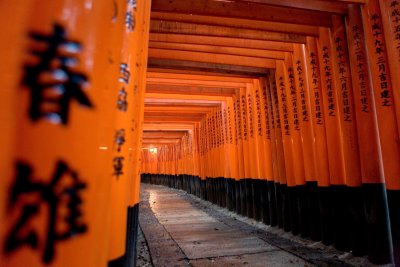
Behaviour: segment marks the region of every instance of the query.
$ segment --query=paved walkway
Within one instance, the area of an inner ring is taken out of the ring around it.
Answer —
[[[351,266],[338,258],[338,255],[329,255],[324,251],[280,236],[270,231],[265,231],[236,217],[205,201],[199,199],[182,191],[172,189],[161,186],[142,184],[141,192],[140,225],[147,240],[150,252],[154,266],[252,266]]]

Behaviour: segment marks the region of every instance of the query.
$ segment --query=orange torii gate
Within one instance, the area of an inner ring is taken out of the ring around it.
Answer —
[[[104,1],[62,0],[58,1],[16,0],[0,3],[1,41],[0,92],[2,131],[0,210],[0,262],[6,266],[132,266],[135,261],[140,180],[182,189],[237,213],[289,231],[358,256],[367,255],[373,264],[400,263],[400,90],[399,66],[400,62],[400,0],[242,0],[224,1],[200,0]]]

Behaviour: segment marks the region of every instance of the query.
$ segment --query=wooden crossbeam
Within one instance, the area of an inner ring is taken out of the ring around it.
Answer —
[[[178,106],[180,105],[174,106],[165,106],[149,105],[145,105],[146,112],[147,111],[156,111],[161,112],[159,111],[167,112],[171,111],[171,110],[176,113],[179,113],[186,112],[189,110],[193,112],[204,113],[208,112],[212,107],[208,106],[183,106],[185,105]]]
[[[233,88],[241,87],[245,87],[246,83],[247,82],[239,81],[221,81],[205,80],[197,79],[199,80],[190,79],[186,79],[182,77],[178,78],[172,78],[152,77],[147,77],[146,82],[147,80],[147,84],[160,84],[181,85],[186,85],[190,86],[193,85],[197,85],[207,87]]]
[[[148,70],[153,71],[175,73],[199,73],[204,74],[208,73],[224,75],[248,76],[255,77],[264,76],[266,72],[267,74],[268,68],[263,68],[244,66],[231,65],[227,64],[212,63],[202,62],[198,62],[183,60],[160,59],[158,58],[148,58]]]
[[[155,12],[157,11],[151,13],[151,19],[156,20],[191,23],[209,25],[230,27],[244,29],[248,29],[266,31],[285,33],[300,34],[300,35],[317,36],[318,34],[318,27],[314,26],[275,22],[267,21],[255,20],[236,18],[229,18],[214,16],[197,15],[189,14],[176,13],[162,12]]]
[[[358,1],[337,1],[315,0],[294,0],[296,1],[290,0],[234,0],[240,2],[249,2],[261,4],[265,4],[275,6],[291,8],[303,9],[316,11],[320,11],[335,14],[347,14],[347,4],[356,2],[359,3],[364,3],[364,0]]]
[[[148,122],[145,121],[143,125],[143,130],[146,131],[178,131],[182,130],[189,131],[193,131],[196,122],[180,123],[168,122],[170,123],[164,122],[166,123]]]
[[[187,131],[143,131],[143,138],[180,138],[189,132]]]
[[[177,50],[184,51],[201,52],[230,55],[244,56],[261,58],[278,59],[284,60],[284,52],[280,51],[272,51],[268,50],[243,48],[231,47],[216,46],[210,45],[190,44],[170,43],[152,41],[149,43],[149,47],[152,48],[168,50]]]
[[[149,57],[165,59],[184,60],[199,62],[213,63],[244,66],[263,68],[274,68],[276,65],[274,59],[262,58],[247,57],[243,56],[225,55],[208,53],[200,52],[178,51],[159,49],[149,48]]]
[[[227,37],[258,40],[273,41],[296,43],[305,43],[305,36],[297,34],[266,31],[249,29],[243,29],[231,27],[218,26],[198,24],[181,22],[176,22],[157,20],[152,20],[150,23],[150,32],[153,33],[183,34],[192,35],[206,36]]]
[[[249,19],[280,22],[304,25],[310,25],[328,27],[332,25],[331,19],[327,12],[291,8],[247,2],[227,1],[220,1],[204,0],[200,1],[196,0],[171,0],[167,1],[163,0],[152,0],[152,11],[181,13],[188,14],[208,15],[224,17],[242,18]]]
[[[186,86],[172,85],[148,84],[146,87],[146,92],[149,93],[160,93],[179,94],[200,95],[223,96],[231,96],[236,93],[234,89],[227,88],[221,89],[223,88],[217,88],[197,86]]]
[[[293,52],[293,45],[289,43],[274,41],[257,40],[247,39],[243,39],[235,37],[227,37],[205,36],[200,37],[196,35],[173,34],[159,33],[151,33],[149,39],[151,41],[153,41],[179,43],[195,44],[210,45],[230,47],[234,47],[249,48],[258,49],[273,50],[280,51]]]
[[[210,74],[206,75],[202,75],[180,74],[174,74],[149,71],[148,71],[147,75],[147,79],[152,78],[159,78],[170,79],[177,80],[175,79],[184,80],[204,81],[225,82],[229,82],[240,83],[242,86],[246,83],[250,83],[254,82],[254,79],[250,78],[232,77],[223,77],[217,76]]]

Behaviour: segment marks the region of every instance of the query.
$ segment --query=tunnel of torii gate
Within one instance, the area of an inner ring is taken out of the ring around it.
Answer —
[[[0,2],[0,119],[1,123],[0,154],[0,265],[9,267],[32,266],[135,266],[140,182],[164,185],[183,190],[242,215],[305,238],[317,241],[368,259],[375,264],[399,263],[400,219],[400,1],[394,0],[151,0],[16,0]]]

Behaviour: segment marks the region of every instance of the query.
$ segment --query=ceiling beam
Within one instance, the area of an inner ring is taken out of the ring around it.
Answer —
[[[170,21],[190,23],[199,24],[209,25],[230,27],[244,29],[248,29],[265,31],[297,34],[301,35],[314,36],[318,36],[318,26],[303,25],[275,22],[258,20],[254,20],[237,18],[229,18],[214,16],[197,15],[177,13],[159,12],[155,11],[151,13],[151,19],[154,20]]]
[[[174,34],[197,35],[205,36],[228,37],[259,40],[272,41],[286,42],[293,43],[305,43],[305,36],[297,34],[265,31],[249,29],[243,29],[230,27],[206,25],[189,23],[181,22],[176,22],[157,20],[150,20],[150,33],[163,33]]]
[[[256,49],[243,48],[231,47],[215,46],[211,45],[187,44],[173,43],[168,43],[162,42],[152,41],[148,44],[150,48],[155,48],[159,49],[172,50],[188,51],[201,52],[230,55],[247,56],[253,57],[275,59],[279,59],[284,60],[285,56],[284,52],[280,51],[275,51]]]
[[[266,68],[275,68],[276,64],[274,59],[262,58],[240,56],[216,54],[200,52],[181,51],[149,48],[149,57],[152,58],[168,59],[179,60],[184,60],[197,62],[201,62],[223,64],[245,66],[251,67]]]
[[[201,15],[209,15],[214,16],[239,18],[290,23],[304,25],[310,25],[326,27],[332,26],[332,20],[327,12],[291,8],[255,3],[231,1],[220,1],[204,0],[200,1],[196,0],[152,0],[152,11],[167,12]]]
[[[231,88],[245,87],[248,82],[246,81],[234,81],[236,80],[229,81],[201,80],[201,78],[199,79],[191,79],[180,77],[148,77],[146,78],[147,84],[158,84],[181,85],[189,85],[187,86],[197,85],[207,87]]]
[[[230,77],[226,77],[216,76],[212,74],[203,75],[183,74],[175,74],[156,72],[148,71],[147,76],[147,78],[155,78],[176,79],[188,80],[203,81],[209,81],[228,82],[232,83],[231,82],[243,84],[246,83],[250,83],[254,82],[254,78]]]
[[[223,88],[219,88],[196,86],[188,86],[156,84],[148,84],[146,87],[146,93],[162,93],[179,94],[200,95],[223,96],[231,96],[235,94],[235,90],[228,88],[221,89]]]
[[[347,14],[347,6],[348,2],[355,2],[353,1],[335,1],[313,0],[294,0],[296,1],[290,0],[234,0],[237,2],[247,2],[263,4],[282,7],[302,9],[325,12],[335,14]]]
[[[265,76],[268,70],[267,68],[262,68],[242,66],[231,65],[225,64],[212,63],[202,62],[196,62],[184,60],[174,60],[166,59],[148,58],[148,70],[153,71],[155,70],[160,71],[164,69],[170,70],[173,74],[180,71],[191,71],[205,73],[212,73],[230,75],[240,75],[256,77],[261,76]]]
[[[270,50],[282,51],[289,52],[293,52],[293,45],[289,43],[273,41],[242,39],[235,37],[226,37],[204,36],[200,37],[195,35],[172,34],[160,33],[151,33],[149,37],[149,41],[169,42],[176,43],[182,43],[195,44],[210,45],[230,47],[235,47],[248,48]]]

